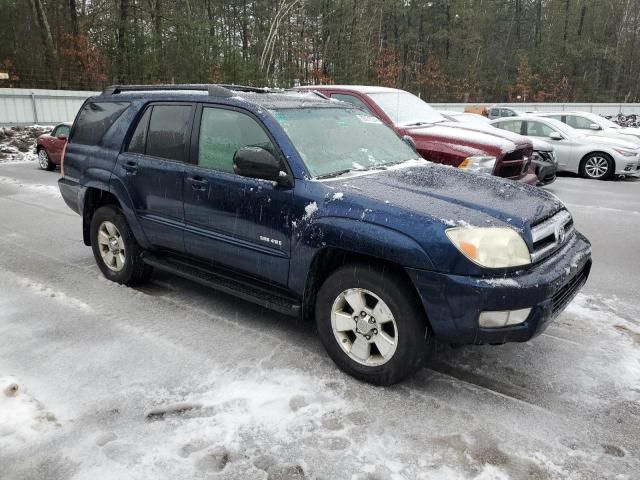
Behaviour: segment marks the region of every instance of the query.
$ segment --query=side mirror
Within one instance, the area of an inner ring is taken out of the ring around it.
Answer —
[[[594,123],[592,124],[590,124],[589,128],[592,130],[596,131],[601,130],[601,127],[598,125]]]
[[[60,134],[62,135],[57,135],[57,139],[66,141],[68,136]]]
[[[233,159],[234,172],[239,175],[250,178],[254,178],[277,182],[279,184],[287,186],[291,185],[289,176],[281,174],[282,169],[281,162],[270,152],[260,147],[242,147],[235,152]]]
[[[402,139],[405,143],[411,147],[414,152],[417,152],[417,147],[415,141],[412,137],[408,135],[404,135],[402,138]]]
[[[551,140],[555,140],[557,141],[562,140],[565,138],[558,132],[554,131],[550,133],[548,138],[550,138]]]

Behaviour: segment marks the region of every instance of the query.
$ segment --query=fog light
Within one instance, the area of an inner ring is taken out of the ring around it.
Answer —
[[[531,307],[526,309],[507,311],[489,311],[481,312],[479,318],[479,326],[485,328],[499,328],[507,326],[521,324],[527,319],[531,311]]]

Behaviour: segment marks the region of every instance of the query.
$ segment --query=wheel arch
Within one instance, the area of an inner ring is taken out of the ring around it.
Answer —
[[[311,262],[303,295],[302,314],[304,320],[313,322],[315,314],[315,302],[318,290],[327,278],[339,267],[350,264],[358,264],[365,265],[374,263],[380,266],[385,271],[392,271],[399,275],[406,281],[417,301],[427,323],[431,327],[428,316],[415,285],[407,272],[400,264],[374,256],[334,246],[328,246],[317,251]]]

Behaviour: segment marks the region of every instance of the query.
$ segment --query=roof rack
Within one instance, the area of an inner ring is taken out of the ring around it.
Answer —
[[[270,93],[276,91],[280,91],[280,89],[271,89],[267,87],[256,87],[235,85],[223,84],[172,84],[168,85],[113,85],[108,87],[103,90],[102,95],[109,95],[118,94],[124,92],[147,91],[205,91],[211,96],[226,97],[230,97],[234,95],[232,90],[244,92],[259,93]]]

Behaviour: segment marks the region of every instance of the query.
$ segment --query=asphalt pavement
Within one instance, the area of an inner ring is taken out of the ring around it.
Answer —
[[[567,203],[578,228],[592,241],[594,266],[590,280],[575,301],[542,335],[525,344],[455,348],[442,344],[431,365],[406,382],[389,388],[370,387],[341,373],[326,356],[312,325],[291,319],[187,281],[157,273],[148,284],[133,289],[105,281],[82,240],[81,219],[64,204],[56,188],[57,173],[38,170],[34,162],[0,164],[0,479],[183,479],[202,478],[247,479],[546,479],[636,479],[640,471],[640,257],[640,180],[598,182],[563,176],[547,188]]]

